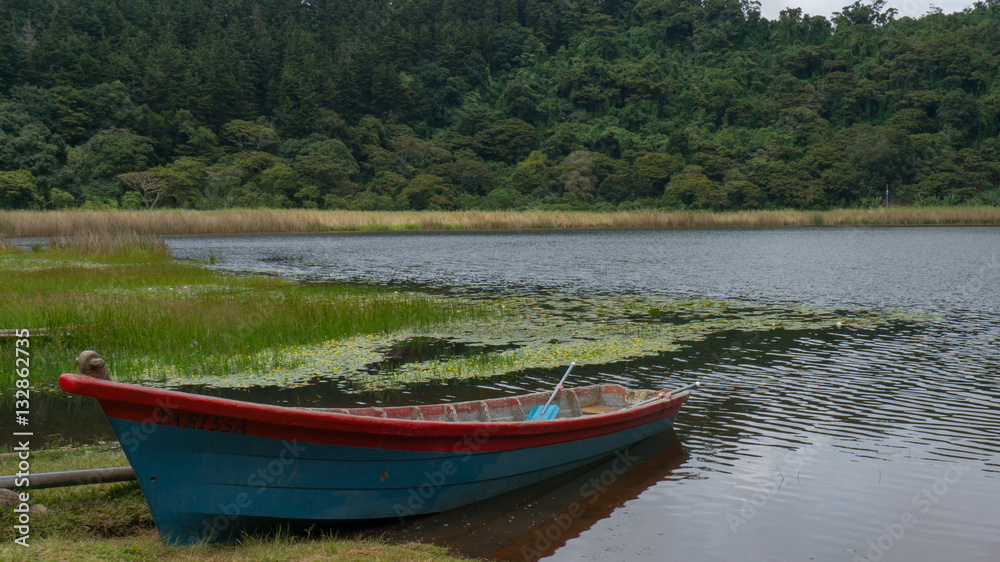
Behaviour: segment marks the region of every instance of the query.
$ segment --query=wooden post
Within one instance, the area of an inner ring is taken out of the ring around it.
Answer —
[[[110,380],[106,370],[105,362],[95,351],[87,350],[82,352],[76,360],[78,366],[81,373],[85,375],[104,380]]]
[[[32,474],[29,478],[31,489],[85,485],[107,483],[122,482],[136,480],[135,474],[131,466],[104,468]],[[20,477],[13,476],[0,476],[0,488],[15,489],[15,482]]]

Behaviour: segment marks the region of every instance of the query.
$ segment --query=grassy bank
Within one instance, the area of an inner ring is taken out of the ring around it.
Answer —
[[[140,236],[91,236],[55,243],[48,249],[27,253],[8,248],[0,253],[0,301],[4,302],[3,329],[47,329],[43,337],[32,339],[31,376],[35,385],[52,385],[60,373],[74,370],[72,361],[82,349],[95,349],[105,357],[115,380],[150,379],[164,369],[216,376],[279,365],[282,358],[276,349],[358,335],[384,333],[404,327],[424,327],[485,313],[485,308],[419,294],[400,293],[377,287],[337,284],[303,284],[277,278],[228,275],[172,260],[166,246]],[[0,349],[13,365],[13,338],[0,338]],[[13,369],[0,373],[0,389],[13,385]]]
[[[526,211],[384,212],[245,209],[214,211],[165,210],[143,211],[0,211],[0,237],[34,237],[67,236],[89,231],[110,232],[131,232],[150,235],[175,235],[350,231],[475,229],[490,230],[531,229],[767,227],[788,226],[838,225],[1000,225],[1000,207],[979,206],[975,207],[903,207],[817,211],[778,210],[725,212],[648,210],[617,212]]]
[[[457,560],[440,547],[412,543],[395,545],[373,540],[338,538],[329,535],[295,536],[279,533],[271,536],[249,537],[238,545],[220,546],[169,547],[163,544],[155,530],[152,517],[136,482],[127,483],[30,490],[30,505],[41,504],[47,509],[45,513],[33,515],[30,521],[30,539],[28,548],[13,543],[15,519],[12,505],[0,510],[0,561],[41,561],[176,560],[181,561],[212,560],[237,562],[247,560],[383,560],[387,561],[434,560]],[[106,446],[91,446],[72,451],[36,452],[31,458],[33,473],[128,465],[120,449]],[[0,458],[0,475],[17,473],[17,457]]]

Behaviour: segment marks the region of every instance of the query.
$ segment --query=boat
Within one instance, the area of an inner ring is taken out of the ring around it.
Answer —
[[[97,398],[133,468],[162,540],[169,544],[224,543],[239,540],[243,532],[280,525],[297,528],[359,520],[399,518],[448,510],[501,494],[624,452],[628,446],[670,428],[690,393],[629,389],[613,383],[555,390],[558,415],[549,421],[526,420],[532,409],[549,401],[552,391],[454,403],[396,407],[308,408],[266,405],[112,381],[81,374],[63,374],[58,385],[68,393]]]

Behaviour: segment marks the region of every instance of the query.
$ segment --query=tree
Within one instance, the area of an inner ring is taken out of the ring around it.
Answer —
[[[843,131],[840,136],[845,145],[846,165],[856,173],[858,188],[853,195],[854,200],[870,197],[883,197],[887,187],[894,190],[903,180],[909,180],[912,173],[906,165],[912,153],[912,146],[910,137],[898,129],[858,124]]]
[[[592,199],[597,185],[597,179],[594,173],[595,163],[591,152],[584,150],[576,150],[569,154],[560,165],[562,186],[563,193],[582,200]]]
[[[311,143],[304,147],[300,154],[305,155],[318,154],[328,158],[341,167],[348,176],[353,176],[359,172],[360,168],[356,160],[347,147],[341,140],[335,139],[328,139]]]
[[[152,168],[149,171],[156,179],[166,185],[167,191],[165,195],[173,205],[184,208],[191,207],[197,202],[202,195],[202,189],[206,182],[206,165],[198,159],[187,157],[182,157],[164,166]]]
[[[37,190],[32,174],[26,170],[18,170],[14,171],[0,171],[0,207],[7,209],[26,209],[39,206],[43,201]]]
[[[260,151],[277,143],[277,136],[273,128],[268,125],[241,120],[234,120],[225,124],[222,128],[222,137],[236,146],[241,153],[251,150]]]
[[[464,192],[475,195],[483,195],[491,191],[495,184],[493,172],[490,168],[481,162],[467,158],[461,158],[453,162],[441,167],[444,173],[442,175],[447,178]]]
[[[649,181],[653,187],[654,194],[662,193],[664,187],[677,168],[679,163],[677,159],[669,154],[665,153],[646,153],[635,159],[633,165],[640,178]]]
[[[73,195],[57,188],[54,188],[50,190],[49,199],[45,204],[45,206],[55,209],[66,209],[76,206],[77,202]]]
[[[886,0],[874,0],[869,4],[863,4],[860,0],[856,0],[853,4],[843,7],[841,12],[833,12],[834,16],[833,21],[839,31],[843,28],[852,26],[863,25],[882,27],[892,22],[898,12],[895,8],[884,9],[886,4]]]
[[[514,162],[528,155],[538,142],[538,134],[534,126],[518,118],[508,118],[496,122],[476,135],[476,139],[480,145],[484,147],[485,154],[492,159],[502,161]]]
[[[521,54],[523,41],[520,35],[515,30],[507,28],[500,28],[494,35],[491,42],[492,48],[492,60],[494,68],[502,70],[509,69],[516,58]]]
[[[216,163],[206,168],[205,173],[206,178],[205,185],[203,189],[206,199],[210,207],[219,206],[224,200],[224,198],[229,196],[241,186],[246,174],[238,167],[221,163]]]
[[[322,194],[333,194],[340,197],[346,197],[352,195],[358,190],[358,186],[349,179],[347,171],[343,166],[332,158],[317,153],[297,157],[292,167],[307,185],[313,185],[319,188]]]
[[[148,171],[142,171],[138,172],[131,172],[118,176],[120,181],[129,189],[135,191],[140,197],[142,202],[147,209],[151,209],[155,207],[167,192],[167,185]]]
[[[510,178],[510,184],[522,194],[530,194],[540,189],[547,189],[553,180],[554,171],[551,167],[546,155],[540,151],[533,151],[527,158],[517,164]]]
[[[314,185],[309,185],[304,187],[295,193],[295,197],[300,200],[300,201],[305,208],[318,208],[321,195],[319,188]]]
[[[411,209],[420,210],[451,210],[458,209],[460,205],[452,188],[444,182],[442,178],[428,174],[419,174],[413,178],[401,192],[398,197],[406,202]]]
[[[476,107],[461,116],[457,126],[457,132],[466,136],[474,136],[478,133],[485,130],[497,120],[492,110],[484,107]]]
[[[45,121],[51,121],[55,112],[55,104],[46,91],[35,88],[19,88],[14,94],[19,98],[28,102],[37,103],[43,107],[34,107],[20,103],[0,103],[0,170],[14,170],[23,169],[31,172],[36,184],[43,193],[56,186],[66,189],[71,188],[72,180],[66,177],[63,171],[66,161],[66,146],[62,138],[55,134],[46,126]]]
[[[963,138],[973,133],[976,129],[980,120],[980,110],[973,96],[961,89],[956,89],[948,92],[941,100],[938,116],[943,125],[950,127],[961,133]]]
[[[96,134],[83,145],[75,150],[71,159],[83,184],[84,192],[88,196],[116,198],[119,194],[117,177],[128,172],[147,170],[154,157],[153,142],[148,138],[134,133],[126,129],[109,129]]]
[[[292,196],[300,187],[300,176],[293,168],[282,162],[280,162],[260,173],[257,182],[258,185],[264,193],[274,196],[278,195],[288,197]]]
[[[526,120],[533,120],[537,115],[537,110],[538,96],[535,92],[533,87],[534,85],[518,79],[514,79],[508,83],[503,95],[508,113],[516,117]]]
[[[708,178],[700,166],[690,165],[684,168],[681,173],[675,175],[667,185],[664,192],[663,200],[666,205],[671,207],[682,206],[689,206],[694,208],[718,210],[728,207],[728,201],[725,194],[720,185]]]
[[[574,129],[569,123],[559,123],[555,127],[550,137],[546,139],[543,143],[542,149],[549,157],[556,158],[567,155],[574,150],[582,148]]]
[[[197,120],[189,110],[181,110],[175,113],[175,118],[179,132],[185,137],[185,142],[176,146],[175,151],[181,155],[214,159],[220,156],[217,137],[210,128]]]

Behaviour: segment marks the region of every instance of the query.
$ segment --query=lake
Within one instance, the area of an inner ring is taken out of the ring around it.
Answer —
[[[779,327],[749,331],[722,330],[670,352],[602,365],[583,365],[574,371],[572,385],[612,382],[643,388],[675,386],[696,380],[704,383],[684,406],[673,430],[631,447],[622,457],[464,509],[361,531],[396,539],[438,542],[468,556],[518,560],[995,560],[1000,554],[1000,389],[1000,227],[813,228],[775,229],[410,233],[181,237],[167,239],[176,257],[216,261],[215,268],[286,276],[304,280],[370,283],[473,296],[500,295],[586,299],[627,296],[738,301],[749,308],[779,308],[807,314],[814,310],[892,312],[892,320],[868,326]],[[544,388],[559,377],[555,372],[511,374],[487,380],[412,384],[386,398],[401,403],[482,398]],[[338,395],[335,382],[322,381],[301,390],[249,389],[239,397],[308,403],[310,394]]]

